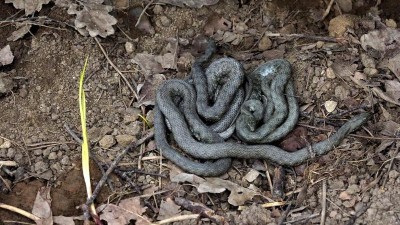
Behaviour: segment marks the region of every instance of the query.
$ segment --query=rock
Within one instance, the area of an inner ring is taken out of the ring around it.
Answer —
[[[356,17],[352,15],[344,14],[342,15],[340,15],[332,19],[329,23],[328,32],[329,30],[329,35],[333,37],[343,37],[343,36],[349,28],[352,29],[354,28],[355,24]]]
[[[127,146],[134,141],[136,141],[137,140],[135,136],[123,134],[121,135],[117,135],[116,138],[117,142],[121,147],[125,147]]]
[[[161,5],[157,4],[156,4],[153,9],[153,13],[157,15],[161,15],[163,12],[164,11]]]
[[[393,29],[397,28],[397,24],[395,20],[391,19],[386,19],[385,22],[386,26],[390,27],[391,28],[395,28]]]
[[[360,192],[360,187],[358,185],[354,184],[353,184],[349,186],[346,191],[349,195],[353,195],[359,192]]]
[[[59,162],[55,162],[57,163],[51,164],[50,169],[51,169],[56,173],[60,173],[62,170],[61,164]]]
[[[14,81],[11,79],[3,77],[0,77],[0,94],[6,94],[11,92],[15,85]]]
[[[42,155],[43,154],[43,150],[39,149],[37,149],[33,151],[33,154],[36,156]]]
[[[335,96],[339,98],[340,100],[344,100],[348,98],[349,98],[350,94],[350,90],[346,88],[343,86],[340,85],[335,87]]]
[[[111,135],[107,135],[103,136],[99,142],[100,147],[105,148],[109,148],[113,146],[116,142],[113,136]]]
[[[56,152],[52,152],[48,155],[48,159],[50,160],[54,160],[57,159],[57,153]]]
[[[2,144],[0,145],[0,149],[7,149],[11,147],[11,141],[9,140],[4,140]]]
[[[126,42],[125,45],[125,49],[128,54],[132,53],[133,51],[134,53],[135,48],[134,44],[131,42]]]
[[[169,27],[171,24],[171,19],[170,19],[166,16],[164,15],[160,17],[160,21],[163,26],[165,27]]]
[[[101,138],[105,135],[111,134],[113,131],[113,129],[107,126],[105,126],[100,128],[98,127],[93,127],[88,130],[89,141],[90,140],[92,142],[96,142],[100,141]]]
[[[361,53],[360,56],[361,61],[364,67],[369,68],[376,68],[376,63],[374,59],[370,56],[364,53]]]
[[[13,148],[9,148],[7,152],[7,157],[11,159],[15,157],[16,153],[16,150]]]
[[[34,166],[34,172],[39,173],[46,171],[49,167],[50,166],[46,163],[42,161],[39,161],[35,163]]]
[[[142,125],[141,127],[141,122],[137,121],[136,121],[132,123],[131,123],[128,125],[124,126],[123,130],[125,134],[134,135],[132,136],[137,136],[141,133]]]
[[[62,161],[60,161],[62,165],[70,165],[71,163],[68,156],[66,155],[64,155],[61,160]]]
[[[370,76],[372,76],[378,74],[378,70],[374,68],[364,68],[363,71],[364,73]]]
[[[267,36],[263,36],[259,42],[258,45],[259,50],[264,51],[272,48],[272,43],[271,39]]]
[[[129,108],[124,112],[124,115],[123,120],[124,124],[128,124],[132,122],[137,121],[140,113],[141,113],[141,110],[136,108]]]
[[[327,78],[332,79],[336,78],[336,76],[334,70],[330,67],[329,66],[326,70],[326,74]]]
[[[49,155],[51,151],[51,148],[45,148],[47,149],[43,150],[43,156],[47,158]]]
[[[389,173],[389,178],[392,179],[397,179],[398,175],[399,177],[399,172],[395,170],[391,170]]]

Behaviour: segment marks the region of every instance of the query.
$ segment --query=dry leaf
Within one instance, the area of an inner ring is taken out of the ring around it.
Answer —
[[[227,180],[225,180],[218,178],[206,178],[206,181],[200,184],[197,188],[198,192],[201,193],[220,193],[226,190],[228,190],[231,192],[228,198],[228,201],[231,205],[236,206],[242,205],[247,201],[251,200],[256,194],[257,196],[257,192],[254,191],[247,188],[242,187],[239,185]]]
[[[155,74],[147,77],[142,85],[138,85],[138,89],[140,86],[140,90],[138,90],[138,91],[140,98],[138,102],[137,101],[137,106],[144,105],[146,106],[155,104],[155,101],[156,91],[161,84],[166,80],[165,76],[162,74]]]
[[[338,103],[336,101],[328,100],[330,101],[326,101],[324,104],[324,106],[328,113],[329,113],[333,112],[336,108]]]
[[[11,50],[10,45],[8,45],[6,46],[0,50],[0,65],[7,65],[12,63],[14,58],[14,56]]]
[[[213,35],[216,31],[226,31],[232,28],[232,23],[223,17],[218,14],[214,14],[210,16],[209,17],[204,26],[205,35],[209,36]]]
[[[192,8],[200,8],[205,5],[205,6],[209,5],[213,5],[217,3],[218,3],[219,0],[160,0],[157,2],[169,4],[181,7],[184,7],[185,5]]]
[[[75,220],[82,220],[80,221],[84,220],[83,216],[78,216],[80,217],[74,216],[70,217],[62,216],[53,216],[53,220],[54,224],[63,225],[75,225],[74,219]]]
[[[400,53],[398,53],[398,54],[388,60],[388,67],[396,76],[400,81]]]
[[[249,182],[253,182],[260,174],[260,172],[256,171],[258,170],[252,169],[244,176],[244,180],[245,179]]]
[[[360,40],[363,49],[366,50],[368,46],[372,47],[373,49],[384,52],[387,50],[393,49],[398,47],[399,45],[398,41],[400,38],[400,30],[398,29],[387,28],[385,29],[379,30],[375,30],[361,36]]]
[[[49,0],[5,0],[5,3],[13,3],[13,6],[18,9],[24,9],[25,11],[25,15],[29,15],[37,11],[39,12],[42,8],[43,3],[44,4],[47,4],[51,1]]]
[[[180,173],[170,178],[171,182],[182,183],[187,182],[198,185],[199,184],[206,181],[205,179],[193,174],[184,173]]]
[[[39,225],[52,225],[53,223],[52,213],[51,209],[51,205],[50,188],[48,187],[41,187],[37,193],[35,201],[33,206],[32,213],[34,215],[42,219],[38,220],[40,221],[34,221]]]
[[[151,223],[150,219],[142,215],[146,211],[146,207],[143,207],[140,202],[140,198],[134,197],[135,198],[130,198],[122,200],[119,205],[111,204],[104,204],[98,207],[96,211],[101,212],[100,217],[101,220],[105,220],[109,224],[121,225],[124,224],[130,224],[130,220],[135,220],[135,225],[146,225]]]
[[[92,38],[98,35],[104,38],[105,37],[114,34],[114,29],[112,26],[116,24],[117,20],[109,14],[113,7],[107,5],[103,5],[103,0],[94,0],[90,1],[78,1],[83,6],[82,10],[78,11],[79,5],[71,3],[68,10],[68,14],[76,14],[75,25],[76,29],[83,35],[87,36],[89,34]]]
[[[32,26],[32,24],[27,21],[23,21],[25,22],[17,23],[16,22],[16,26],[18,29],[16,31],[12,32],[11,36],[10,36],[6,39],[9,41],[15,41],[25,36],[30,30]]]
[[[181,215],[181,211],[180,209],[181,207],[175,204],[175,203],[171,198],[167,198],[165,201],[161,201],[159,212],[157,219],[160,220],[166,219],[169,218],[176,216]]]
[[[175,54],[171,53],[167,53],[161,56],[159,55],[154,58],[156,62],[160,63],[161,67],[165,69],[176,69],[177,67],[176,58]]]
[[[302,127],[297,127],[287,135],[286,136],[281,142],[279,145],[280,147],[286,151],[290,152],[294,152],[308,145],[307,138],[308,132],[306,128]]]
[[[396,134],[400,129],[400,124],[397,123],[393,121],[385,121],[387,122],[383,122],[383,128],[381,132],[379,132],[383,135],[391,137],[395,136]]]
[[[160,63],[155,60],[155,58],[156,56],[151,54],[145,53],[137,53],[132,60],[133,63],[138,64],[143,71],[147,76],[153,74],[157,74],[165,71],[162,67]]]

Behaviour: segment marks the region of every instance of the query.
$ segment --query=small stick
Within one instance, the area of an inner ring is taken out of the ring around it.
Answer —
[[[320,21],[324,20],[329,13],[334,2],[334,0],[331,0],[322,17],[319,21]]]
[[[200,214],[192,214],[190,215],[182,215],[173,217],[159,221],[155,223],[149,224],[152,225],[158,225],[170,223],[180,221],[195,219],[199,218]]]
[[[176,197],[174,200],[176,204],[190,211],[195,213],[199,213],[199,220],[202,216],[204,218],[208,218],[215,223],[220,224],[228,224],[225,218],[221,216],[215,214],[215,211],[211,209],[200,203],[193,202],[184,198]]]
[[[290,34],[272,33],[266,33],[265,36],[272,37],[292,38],[302,38],[314,40],[318,41],[333,42],[341,42],[346,39],[337,37],[339,38],[320,36],[303,34]]]
[[[140,15],[139,16],[139,17],[135,25],[136,28],[139,24],[141,20],[141,19],[149,6],[152,4],[153,4],[154,0],[151,0],[145,7],[142,11]]]
[[[269,187],[271,191],[273,190],[273,186],[270,174],[268,168],[268,164],[265,160],[264,162],[264,165],[266,169],[266,174]]]
[[[4,166],[7,167],[15,167],[19,165],[14,161],[0,161],[0,167]]]
[[[106,58],[109,63],[117,72],[122,78],[124,80],[126,84],[134,95],[134,96],[138,101],[139,99],[139,97],[134,88],[133,88],[128,80],[123,74],[115,65],[110,59],[102,46],[99,41],[97,37],[94,37],[95,40],[103,54]],[[136,86],[138,85],[133,81],[132,81],[135,87]]]
[[[28,212],[13,206],[2,203],[0,203],[0,208],[6,209],[19,214],[28,218],[34,221],[38,222],[42,219]]]
[[[322,185],[322,197],[321,208],[322,206],[321,214],[321,218],[320,225],[325,225],[326,215],[326,203],[327,187],[326,180],[323,180]]]

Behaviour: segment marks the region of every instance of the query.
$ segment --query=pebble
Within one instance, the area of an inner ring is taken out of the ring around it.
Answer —
[[[354,184],[353,184],[349,186],[346,191],[348,194],[353,195],[359,192],[360,192],[360,187],[358,185]]]
[[[131,42],[126,42],[125,45],[125,49],[128,54],[132,53],[133,51],[134,53],[135,48],[133,43]]]
[[[335,96],[339,98],[340,100],[344,100],[348,98],[349,98],[350,94],[350,90],[344,87],[344,86],[338,85],[340,86],[336,86],[334,92],[335,90]]]
[[[22,153],[17,153],[16,155],[15,153],[14,160],[15,161],[20,165],[23,165],[25,162],[24,158]]]
[[[137,120],[138,120],[139,115],[141,112],[141,110],[136,108],[128,108],[124,113],[123,120],[124,124],[128,124]]]
[[[43,153],[42,153],[44,157],[48,157],[51,151],[51,148],[45,148],[47,149],[43,150]]]
[[[0,149],[0,157],[2,158],[6,158],[7,156],[7,150],[5,149]]]
[[[57,153],[56,152],[52,152],[48,155],[48,159],[50,160],[54,160],[57,159]]]
[[[61,164],[58,162],[51,164],[50,168],[56,172],[54,173],[60,173],[62,170]]]
[[[368,54],[362,53],[360,55],[361,61],[364,67],[369,68],[376,68],[376,63],[374,59],[370,56]]]
[[[263,36],[258,44],[258,48],[262,51],[264,51],[272,48],[272,43],[271,39],[267,36]]]
[[[326,70],[326,74],[327,78],[332,79],[336,78],[336,76],[334,70],[330,67],[329,66]]]
[[[142,123],[138,121],[134,121],[136,122],[130,123],[130,124],[125,126],[124,129],[124,133],[131,135],[136,136],[140,134],[142,129],[142,125],[141,125]]]
[[[116,138],[117,143],[122,147],[126,147],[127,146],[134,141],[136,141],[137,140],[135,136],[131,135],[124,134],[120,135],[117,135]]]
[[[11,141],[9,140],[4,140],[2,144],[0,145],[0,149],[7,149],[11,147]]]
[[[13,148],[9,148],[7,152],[7,157],[11,159],[15,157],[16,153],[16,150]]]
[[[113,137],[115,136],[110,135],[107,135],[103,136],[99,142],[100,147],[105,148],[109,148],[113,146],[116,142],[115,138]]]
[[[69,157],[66,155],[64,155],[61,160],[62,161],[60,161],[62,165],[70,165],[71,163]]]
[[[391,170],[389,173],[389,178],[392,179],[397,179],[395,178],[399,177],[399,172],[395,170]]]
[[[34,171],[37,172],[43,172],[49,168],[49,165],[46,163],[42,161],[39,161],[35,163],[34,166]]]
[[[154,14],[158,15],[162,14],[164,10],[163,10],[162,6],[157,4],[157,5],[154,6],[153,11]]]
[[[37,149],[33,151],[33,154],[36,156],[42,155],[43,154],[43,150],[39,149]]]
[[[171,19],[170,19],[166,16],[164,15],[160,17],[160,21],[163,26],[165,27],[169,27],[171,24]]]

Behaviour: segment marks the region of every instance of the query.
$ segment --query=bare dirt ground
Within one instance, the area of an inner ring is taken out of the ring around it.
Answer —
[[[235,160],[233,168],[220,178],[204,180],[194,176],[179,177],[181,171],[165,159],[160,165],[160,156],[152,139],[128,154],[119,166],[120,172],[113,175],[96,200],[96,205],[111,203],[123,210],[129,208],[132,212],[127,214],[117,210],[103,211],[103,221],[109,224],[148,224],[169,218],[197,213],[193,208],[182,206],[178,200],[201,203],[232,224],[400,224],[399,163],[397,159],[400,142],[400,87],[399,14],[400,4],[397,0],[373,1],[366,0],[336,1],[329,7],[329,1],[234,1],[220,0],[217,4],[196,9],[162,4],[151,4],[142,22],[144,29],[134,28],[138,15],[128,10],[138,7],[145,7],[147,3],[133,3],[130,8],[114,10],[112,14],[118,19],[116,33],[97,42],[92,37],[84,37],[65,23],[73,25],[73,16],[53,4],[46,5],[36,14],[54,20],[49,26],[33,26],[29,33],[17,41],[7,41],[17,24],[9,19],[25,16],[10,4],[0,3],[0,49],[9,44],[15,57],[12,64],[0,67],[0,79],[12,81],[5,93],[0,92],[0,161],[15,161],[17,166],[1,166],[0,202],[31,212],[39,189],[50,186],[51,210],[53,216],[75,217],[75,223],[81,224],[82,209],[77,208],[87,200],[81,169],[80,146],[67,130],[79,134],[81,130],[78,103],[78,81],[85,57],[89,54],[89,66],[85,84],[88,127],[93,151],[101,163],[108,165],[127,144],[141,138],[152,126],[153,92],[163,80],[186,76],[195,57],[199,56],[198,40],[205,36],[212,36],[219,46],[218,54],[237,58],[248,72],[269,59],[286,58],[292,63],[298,99],[302,112],[299,125],[307,134],[308,142],[317,142],[325,138],[355,112],[366,110],[374,114],[369,122],[352,136],[347,137],[340,146],[325,156],[295,168],[284,168],[283,196],[275,195],[270,187],[277,182],[275,165],[257,160]],[[5,224],[34,223],[23,216],[0,208],[0,220]],[[104,48],[108,57],[139,92],[139,101],[102,53],[100,45]],[[92,181],[95,186],[102,174],[92,160]],[[203,215],[198,224],[214,224],[218,223]],[[196,219],[186,219],[172,224],[196,224]],[[132,170],[127,179],[122,179],[121,170]],[[198,189],[200,184],[208,188],[205,192]],[[64,221],[58,224],[71,224]]]

